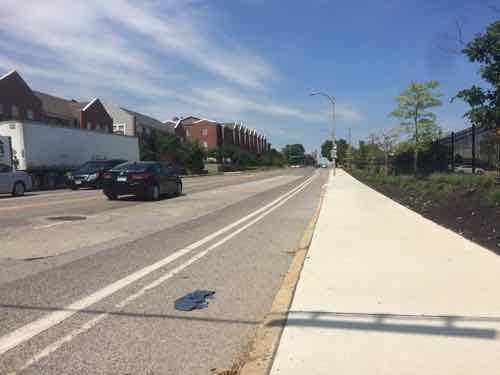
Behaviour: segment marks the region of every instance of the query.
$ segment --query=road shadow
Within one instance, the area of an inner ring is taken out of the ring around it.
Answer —
[[[154,202],[144,198],[139,197],[141,196],[129,195],[123,195],[125,196],[121,196],[114,201],[116,201],[121,202],[119,201],[128,202]],[[171,200],[177,198],[179,198],[186,195],[185,193],[182,193],[178,195],[161,195],[159,200],[155,201],[159,202],[167,200]]]
[[[118,316],[134,318],[149,319],[153,318],[158,319],[169,319],[189,321],[230,324],[256,325],[260,323],[259,321],[238,319],[214,318],[195,316],[191,315],[203,310],[195,310],[191,312],[186,312],[182,315],[166,314],[155,314],[108,310],[96,309],[91,309],[77,310],[54,306],[36,306],[24,305],[4,304],[0,304],[0,309],[21,310],[25,310],[46,312],[69,311],[81,314],[97,315],[106,314],[113,316]]]
[[[419,315],[376,313],[355,313],[312,311],[290,311],[287,318],[272,319],[265,325],[272,326],[294,326],[346,330],[371,331],[425,335],[452,336],[481,339],[496,339],[497,331],[493,329],[485,328],[461,327],[455,325],[459,322],[483,322],[500,323],[500,317],[461,316],[453,315]]]
[[[26,193],[23,195],[19,196],[15,196],[11,194],[0,194],[0,200],[9,199],[16,199],[28,197],[37,196],[42,195],[39,193]]]

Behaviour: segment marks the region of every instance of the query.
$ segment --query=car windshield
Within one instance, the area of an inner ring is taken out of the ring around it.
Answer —
[[[100,170],[101,169],[106,167],[107,163],[108,162],[87,162],[82,166],[75,171],[75,173],[82,173],[80,174],[89,173],[94,173]]]

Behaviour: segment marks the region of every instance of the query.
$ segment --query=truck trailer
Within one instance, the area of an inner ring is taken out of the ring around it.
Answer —
[[[86,162],[96,160],[121,159],[132,161],[139,161],[139,147],[138,138],[134,137],[67,127],[38,122],[3,121],[0,125],[0,136],[3,141],[4,147],[4,159],[9,160],[15,169],[25,171],[32,176],[34,190],[45,189],[52,189],[65,184],[67,174],[73,171]]]

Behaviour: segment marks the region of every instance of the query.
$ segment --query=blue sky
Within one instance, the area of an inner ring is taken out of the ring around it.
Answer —
[[[445,131],[466,127],[462,115],[468,108],[461,102],[449,103],[449,99],[461,89],[481,82],[477,74],[477,66],[468,62],[464,55],[450,52],[458,47],[454,34],[457,20],[462,26],[464,39],[468,40],[500,16],[491,10],[488,0],[471,1],[447,0],[426,1],[408,0],[363,1],[303,0],[167,0],[160,1],[94,0],[75,2],[68,0],[34,1],[2,0],[0,7],[0,69],[4,72],[16,68],[33,88],[69,98],[86,99],[97,97],[165,120],[173,117],[193,114],[220,121],[238,120],[265,133],[277,148],[287,143],[303,143],[309,151],[318,147],[329,133],[329,103],[321,97],[309,97],[310,91],[321,90],[335,96],[337,103],[337,137],[347,137],[347,129],[352,128],[353,140],[365,139],[370,133],[398,125],[388,114],[394,107],[394,97],[406,87],[411,80],[421,81],[431,79],[440,81],[444,105],[437,110],[438,121]]]

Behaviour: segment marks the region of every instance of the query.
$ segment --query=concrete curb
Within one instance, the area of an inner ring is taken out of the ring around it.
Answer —
[[[238,373],[240,375],[265,375],[269,373],[276,353],[287,318],[289,309],[291,305],[300,276],[301,271],[311,243],[316,225],[322,206],[324,198],[324,191],[323,191],[317,208],[311,219],[295,253],[293,260],[274,299],[270,312],[266,317],[257,330],[252,346],[245,363]],[[273,321],[272,325],[268,324]]]

